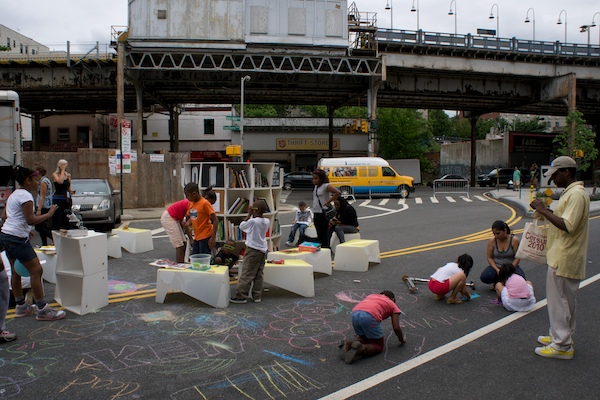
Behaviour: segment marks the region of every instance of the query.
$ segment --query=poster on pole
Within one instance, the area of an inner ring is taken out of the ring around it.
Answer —
[[[128,173],[132,173],[131,158],[131,154],[129,153],[123,153],[122,156],[122,161],[121,158],[121,153],[118,149],[116,152],[116,166],[115,164],[116,174],[121,173],[121,165],[122,167],[122,173],[126,174]]]
[[[131,120],[122,120],[121,139],[122,137],[121,149],[124,154],[127,154],[131,152]]]
[[[118,130],[118,117],[116,116],[110,116],[109,121],[109,138],[112,142],[117,140]]]

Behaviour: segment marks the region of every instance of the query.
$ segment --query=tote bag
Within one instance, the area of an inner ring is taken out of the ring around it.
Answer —
[[[521,259],[530,260],[542,264],[547,264],[546,256],[547,234],[547,230],[548,228],[547,223],[539,224],[537,219],[532,222],[527,222],[525,226],[520,244],[515,257]]]

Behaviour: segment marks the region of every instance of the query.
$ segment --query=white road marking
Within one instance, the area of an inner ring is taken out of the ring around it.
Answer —
[[[382,206],[388,203],[389,199],[390,198],[384,198],[386,199],[382,199],[379,204],[381,206]]]
[[[487,202],[488,200],[488,199],[482,196],[476,195],[474,197],[481,201]]]
[[[438,204],[439,202],[439,200],[435,197],[430,197],[430,201],[435,204]]]
[[[374,387],[390,379],[398,377],[400,375],[459,348],[524,317],[546,306],[548,301],[544,299],[537,302],[535,306],[528,312],[513,313],[486,326],[484,326],[466,335],[435,349],[429,351],[405,362],[389,369],[381,372],[338,391],[321,398],[321,400],[331,400],[346,399],[350,397]],[[600,280],[600,273],[580,283],[580,289],[599,280]]]
[[[415,203],[418,204],[423,204],[423,200],[419,197],[416,197],[415,199]]]
[[[446,196],[447,201],[453,203],[457,202],[455,201],[457,200],[453,200],[455,199],[449,196]]]
[[[461,196],[461,199],[465,201],[466,202],[473,202],[473,200],[467,197],[463,196]]]
[[[400,198],[398,201],[398,205],[402,205],[406,204],[406,199],[404,198]]]
[[[359,205],[360,206],[365,206],[369,204],[371,200],[364,200],[366,201],[362,201],[364,202]]]
[[[151,232],[152,236],[157,235],[166,231],[165,230],[162,226],[161,228],[159,228],[151,230]]]

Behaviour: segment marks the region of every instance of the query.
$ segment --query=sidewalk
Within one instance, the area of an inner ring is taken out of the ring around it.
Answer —
[[[530,192],[529,188],[518,191],[503,188],[497,189],[495,188],[490,191],[491,196],[500,201],[511,205],[520,208],[527,216],[531,216],[534,211],[530,209],[529,205],[532,199],[530,199]],[[600,201],[590,201],[590,216],[600,215]],[[593,193],[591,187],[585,187],[589,194]],[[553,208],[552,204],[549,208]],[[558,200],[554,200],[555,203]]]

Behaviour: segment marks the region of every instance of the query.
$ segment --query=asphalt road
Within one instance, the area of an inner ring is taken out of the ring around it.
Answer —
[[[358,212],[362,238],[379,239],[382,261],[364,273],[335,271],[331,276],[315,274],[315,298],[304,298],[271,286],[260,304],[229,305],[227,309],[215,309],[182,294],[169,294],[164,304],[154,303],[156,268],[147,264],[155,259],[175,256],[156,219],[132,221],[129,226],[154,229],[154,251],[109,260],[111,305],[81,317],[69,312],[65,321],[39,322],[33,318],[9,319],[7,328],[19,334],[18,341],[0,345],[0,398],[19,398],[76,399],[200,399],[433,398],[467,397],[493,399],[522,398],[563,399],[567,398],[596,399],[600,393],[597,336],[599,327],[596,308],[600,298],[595,280],[600,275],[599,248],[590,242],[588,272],[579,296],[575,359],[568,361],[543,359],[533,353],[538,335],[547,334],[547,312],[544,301],[545,267],[523,261],[522,266],[537,291],[538,310],[525,314],[512,314],[492,303],[495,294],[477,280],[485,264],[485,246],[493,220],[505,219],[518,234],[526,221],[509,207],[484,197],[484,189],[472,195],[473,201],[428,201],[418,204],[411,197],[404,202],[360,199],[353,203]],[[389,322],[383,323],[388,345],[382,355],[348,365],[339,360],[336,342],[353,334],[349,314],[354,304],[368,294],[392,289],[404,314],[400,320],[409,342],[403,347],[398,346]],[[400,278],[405,275],[427,278],[435,269],[463,253],[472,254],[476,264],[470,275],[481,297],[458,306],[434,301],[425,284],[411,294]],[[288,205],[310,199],[311,192],[291,192],[287,198]],[[599,218],[591,220],[591,242],[600,235]],[[282,225],[293,220],[292,212],[281,213]],[[55,286],[46,283],[46,292],[51,296]]]

